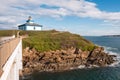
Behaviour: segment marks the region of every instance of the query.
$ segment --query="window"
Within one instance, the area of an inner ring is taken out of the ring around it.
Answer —
[[[34,31],[36,29],[34,25]]]

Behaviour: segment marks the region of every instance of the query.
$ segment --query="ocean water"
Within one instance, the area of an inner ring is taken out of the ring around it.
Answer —
[[[84,67],[77,69],[68,71],[60,72],[37,72],[31,75],[24,78],[24,80],[120,80],[120,62],[119,64],[120,59],[119,54],[120,56],[120,37],[84,37],[87,39],[93,42],[97,45],[103,46],[104,47],[106,52],[109,52],[109,54],[116,54],[117,56],[117,60],[119,60],[115,63],[109,66],[105,67],[87,68],[82,68]]]

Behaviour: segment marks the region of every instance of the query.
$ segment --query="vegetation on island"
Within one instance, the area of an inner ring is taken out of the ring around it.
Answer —
[[[28,75],[34,73],[34,71],[42,72],[43,71],[61,71],[70,70],[71,68],[74,69],[78,68],[78,66],[83,65],[87,68],[88,67],[101,66],[101,67],[109,65],[115,62],[116,60],[116,55],[110,55],[104,51],[104,48],[102,47],[97,46],[97,47],[91,42],[85,39],[81,36],[77,34],[73,34],[69,32],[62,32],[54,30],[42,31],[20,31],[16,30],[15,32],[14,30],[14,34],[18,34],[19,33],[21,39],[22,37],[23,47],[23,69],[22,71],[23,75]],[[13,31],[12,30],[7,32],[5,31],[0,32],[2,35],[6,36],[13,35]]]
[[[69,32],[61,32],[54,30],[51,30],[47,31],[20,31],[20,35],[28,35],[28,37],[23,39],[23,48],[27,47],[34,48],[38,51],[42,52],[45,51],[55,50],[66,49],[73,47],[75,48],[79,48],[83,50],[89,50],[89,51],[93,49],[94,45],[93,43],[85,39],[81,36],[76,34],[73,34]]]
[[[18,30],[0,30],[0,37],[10,36],[15,35],[16,35]]]
[[[98,47],[100,46],[95,47],[95,45],[91,42],[85,39],[79,35],[70,33],[71,32],[61,32],[53,30],[48,30],[50,31],[22,31],[21,30],[20,35],[24,35],[23,42],[23,48],[24,46],[23,53],[23,71],[22,71],[24,75],[32,74],[33,73],[37,71],[38,72],[49,72],[54,71],[58,72],[61,71],[70,70],[71,68],[74,69],[78,68],[78,66],[82,65],[86,67],[86,68],[91,67],[97,66],[101,66],[101,67],[109,65],[115,62],[115,59],[113,59],[117,56],[113,55],[109,55],[105,52],[103,47]],[[25,37],[26,35],[26,39]]]
[[[69,32],[62,32],[54,30],[50,30],[46,31],[20,31],[20,35],[22,36],[27,35],[28,37],[23,39],[23,48],[29,47],[31,48],[35,48],[36,50],[41,52],[46,51],[54,50],[67,49],[72,47],[77,48],[79,48],[83,50],[90,50],[88,51],[92,50],[95,45],[91,42],[85,39],[81,36],[77,34],[73,34]],[[17,35],[17,32],[20,30],[0,30],[0,37],[7,36]]]

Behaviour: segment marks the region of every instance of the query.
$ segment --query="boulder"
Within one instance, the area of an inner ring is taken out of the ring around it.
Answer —
[[[76,48],[74,54],[79,54],[79,48]]]
[[[83,59],[87,59],[90,53],[89,51],[83,51],[81,54],[81,58]]]

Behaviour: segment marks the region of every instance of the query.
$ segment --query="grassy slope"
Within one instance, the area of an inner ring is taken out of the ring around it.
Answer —
[[[60,32],[53,30],[49,31],[22,31],[21,30],[20,35],[25,35],[25,34],[29,35],[29,37],[24,39],[23,40],[23,46],[24,48],[28,46],[32,48],[36,48],[35,49],[42,52],[43,51],[55,50],[60,49],[65,49],[73,47],[81,48],[83,50],[91,50],[94,46],[94,44],[80,36],[76,34],[72,34],[68,32]]]
[[[39,51],[45,51],[54,50],[61,49],[65,49],[73,47],[81,48],[83,50],[91,50],[93,48],[94,44],[80,36],[81,35],[73,34],[72,34],[68,32],[61,32],[53,30],[49,31],[20,31],[20,35],[24,35],[26,34],[30,36],[27,38],[23,39],[23,48],[24,48],[28,46],[32,48],[34,47],[35,48]],[[0,37],[3,36],[10,36],[17,33],[18,30],[0,30]]]
[[[13,34],[17,35],[16,34],[18,30],[0,30],[0,37],[8,36],[12,36]]]

